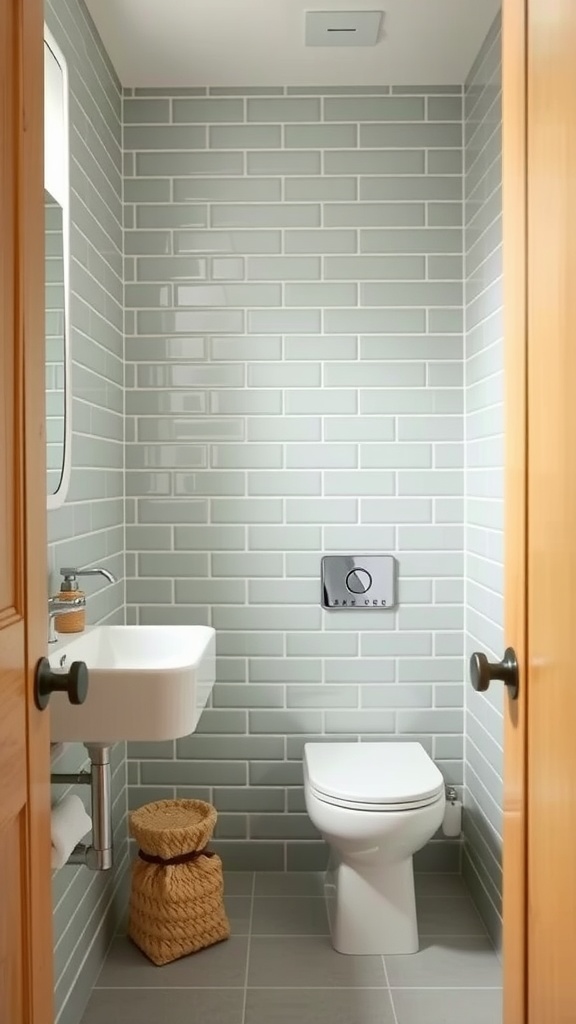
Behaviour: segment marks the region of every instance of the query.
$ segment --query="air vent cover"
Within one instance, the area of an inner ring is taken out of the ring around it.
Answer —
[[[383,15],[383,11],[356,11],[352,12],[308,11],[306,15],[306,45],[317,47],[342,47],[373,46],[377,44]]]

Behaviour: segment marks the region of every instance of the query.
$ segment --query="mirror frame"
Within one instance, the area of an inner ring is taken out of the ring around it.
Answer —
[[[62,72],[62,81],[63,141],[65,152],[63,167],[62,193],[64,200],[62,207],[64,282],[64,419],[63,464],[58,489],[52,494],[47,494],[47,510],[59,509],[65,503],[69,488],[71,472],[72,410],[71,377],[70,283],[70,180],[69,165],[70,161],[69,144],[69,81],[67,64],[63,53],[46,24],[44,30],[44,46],[50,50]]]

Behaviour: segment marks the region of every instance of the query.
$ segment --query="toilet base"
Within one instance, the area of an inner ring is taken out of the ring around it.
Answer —
[[[349,864],[338,862],[333,853],[325,881],[325,892],[333,947],[340,953],[355,955],[412,954],[419,949],[412,857],[394,864],[382,864],[373,872],[367,871],[364,863],[361,875]]]

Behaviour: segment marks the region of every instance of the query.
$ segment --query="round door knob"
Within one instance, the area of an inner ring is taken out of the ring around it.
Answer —
[[[482,692],[486,691],[493,680],[500,680],[507,686],[512,699],[517,699],[519,688],[519,670],[515,652],[512,648],[507,648],[502,662],[490,663],[485,654],[477,652],[473,653],[470,659],[470,676],[472,685],[475,690]]]
[[[36,706],[41,710],[45,709],[49,702],[51,694],[55,692],[61,692],[66,693],[71,704],[80,705],[84,703],[87,696],[89,679],[87,665],[83,662],[74,662],[67,673],[53,671],[47,658],[42,658],[37,664],[35,676],[34,697]]]

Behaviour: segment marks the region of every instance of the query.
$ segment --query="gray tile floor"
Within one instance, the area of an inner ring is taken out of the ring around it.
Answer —
[[[226,903],[233,934],[229,941],[163,967],[154,967],[123,935],[115,940],[84,1015],[82,1024],[463,1024],[501,1024],[501,967],[460,878],[453,875],[416,875],[421,951],[411,956],[342,956],[331,948],[320,874],[236,873],[226,877]]]

